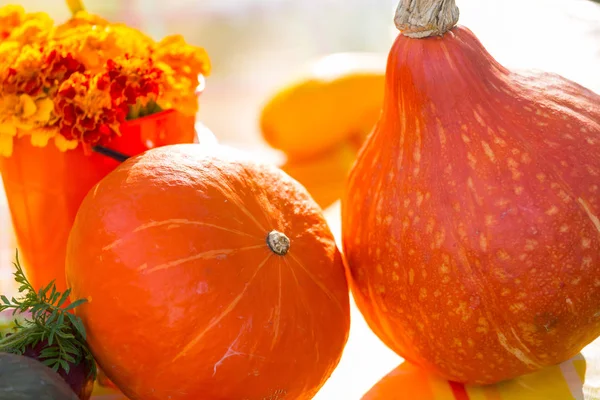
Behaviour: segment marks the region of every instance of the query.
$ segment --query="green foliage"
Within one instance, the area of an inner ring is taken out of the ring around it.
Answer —
[[[164,110],[153,100],[149,100],[144,106],[139,100],[137,104],[129,107],[129,112],[126,118],[128,120],[132,120],[154,114]]]
[[[0,311],[13,309],[13,315],[29,311],[31,316],[19,322],[18,318],[14,320],[16,327],[14,332],[0,337],[0,351],[22,355],[29,348],[33,348],[43,341],[47,344],[40,354],[40,361],[57,372],[62,368],[67,374],[69,371],[69,363],[77,365],[82,362],[87,363],[92,374],[96,377],[96,369],[93,357],[86,342],[86,334],[85,329],[80,318],[70,312],[88,300],[80,299],[64,306],[70,294],[70,288],[62,293],[57,291],[54,281],[36,291],[26,277],[19,261],[18,252],[16,256],[14,277],[19,286],[20,297],[9,299],[5,295],[0,296]]]

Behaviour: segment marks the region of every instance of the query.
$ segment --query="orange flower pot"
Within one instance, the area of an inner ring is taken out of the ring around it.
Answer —
[[[73,222],[81,202],[91,188],[118,165],[118,161],[97,153],[85,154],[81,146],[63,153],[51,143],[42,148],[32,146],[28,136],[15,140],[12,157],[0,157],[0,169],[20,253],[21,260],[29,280],[37,289],[55,279],[58,290],[66,290],[64,266],[66,243]],[[169,110],[127,122],[121,126],[121,136],[111,141],[107,147],[129,156],[135,155],[151,148],[171,144],[194,142],[196,137],[194,126],[196,118],[186,116],[174,110]]]

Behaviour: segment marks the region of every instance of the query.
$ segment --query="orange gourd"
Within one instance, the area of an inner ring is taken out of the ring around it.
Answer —
[[[379,117],[383,100],[385,60],[385,56],[373,53],[360,53],[334,53],[318,59],[308,65],[307,71],[274,93],[263,106],[259,117],[262,136],[269,145],[283,152],[294,163],[325,155],[347,141],[354,142],[359,138],[361,144]]]
[[[457,26],[458,10],[452,0],[401,0],[395,21],[401,33],[390,50],[386,74],[386,89],[382,116],[360,153],[350,177],[342,208],[343,247],[351,275],[351,285],[357,304],[373,331],[392,349],[410,361],[453,381],[488,384],[515,377],[569,359],[600,334],[600,96],[573,82],[551,73],[510,71],[497,63],[468,28]]]
[[[354,141],[348,140],[331,149],[327,153],[320,154],[305,160],[300,160],[288,159],[281,165],[281,169],[304,186],[308,191],[313,199],[324,209],[331,205],[340,198],[344,191],[348,173],[354,162],[359,148],[362,143],[363,137],[356,137]]]
[[[446,380],[410,363],[404,362],[391,371],[368,390],[360,400],[436,400],[445,399],[456,400],[556,400],[563,400],[581,398],[578,393],[588,393],[594,390],[590,386],[594,385],[595,379],[591,379],[590,368],[597,361],[597,357],[589,355],[598,355],[596,341],[580,354],[560,364],[543,369],[534,373],[524,375],[509,381],[504,381],[494,385],[468,385]],[[450,392],[454,395],[447,397]]]
[[[92,189],[80,207],[68,243],[66,270],[72,296],[88,298],[89,302],[77,309],[84,323],[94,356],[107,377],[129,398],[149,400],[182,399],[263,399],[272,398],[311,399],[339,362],[349,332],[349,293],[341,256],[321,211],[302,186],[273,166],[259,164],[221,146],[175,145],[154,149],[126,161]]]

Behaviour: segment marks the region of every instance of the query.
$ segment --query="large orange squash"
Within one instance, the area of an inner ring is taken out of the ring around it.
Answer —
[[[90,299],[76,311],[84,322],[93,353],[105,374],[131,399],[158,400],[173,399],[311,399],[339,362],[349,332],[349,293],[341,256],[321,211],[302,186],[275,167],[250,161],[223,146],[177,145],[158,148],[126,161],[91,190],[79,209],[69,240],[67,254],[67,279],[74,297]]]
[[[600,334],[600,96],[555,74],[510,71],[497,63],[468,28],[457,26],[458,10],[452,0],[401,0],[395,21],[401,32],[390,51],[386,74],[385,100],[382,116],[361,152],[352,171],[343,205],[343,245],[351,274],[351,285],[358,305],[373,331],[390,347],[405,358],[450,380],[471,383],[493,383],[558,363],[573,356]]]

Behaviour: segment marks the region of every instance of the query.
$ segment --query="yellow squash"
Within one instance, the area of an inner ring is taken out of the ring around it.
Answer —
[[[386,59],[385,55],[370,53],[335,53],[319,59],[309,65],[308,71],[275,93],[265,104],[260,114],[260,124],[262,135],[269,145],[284,152],[289,160],[298,161],[324,154],[349,138],[358,136],[363,139],[368,135],[379,116],[383,100],[385,67]]]
[[[326,152],[307,159],[297,161],[288,159],[284,164],[280,166],[282,170],[305,186],[313,198],[319,205],[323,209],[327,208],[340,198],[344,190],[348,173],[355,160],[358,149],[358,144],[356,141],[346,140]]]

